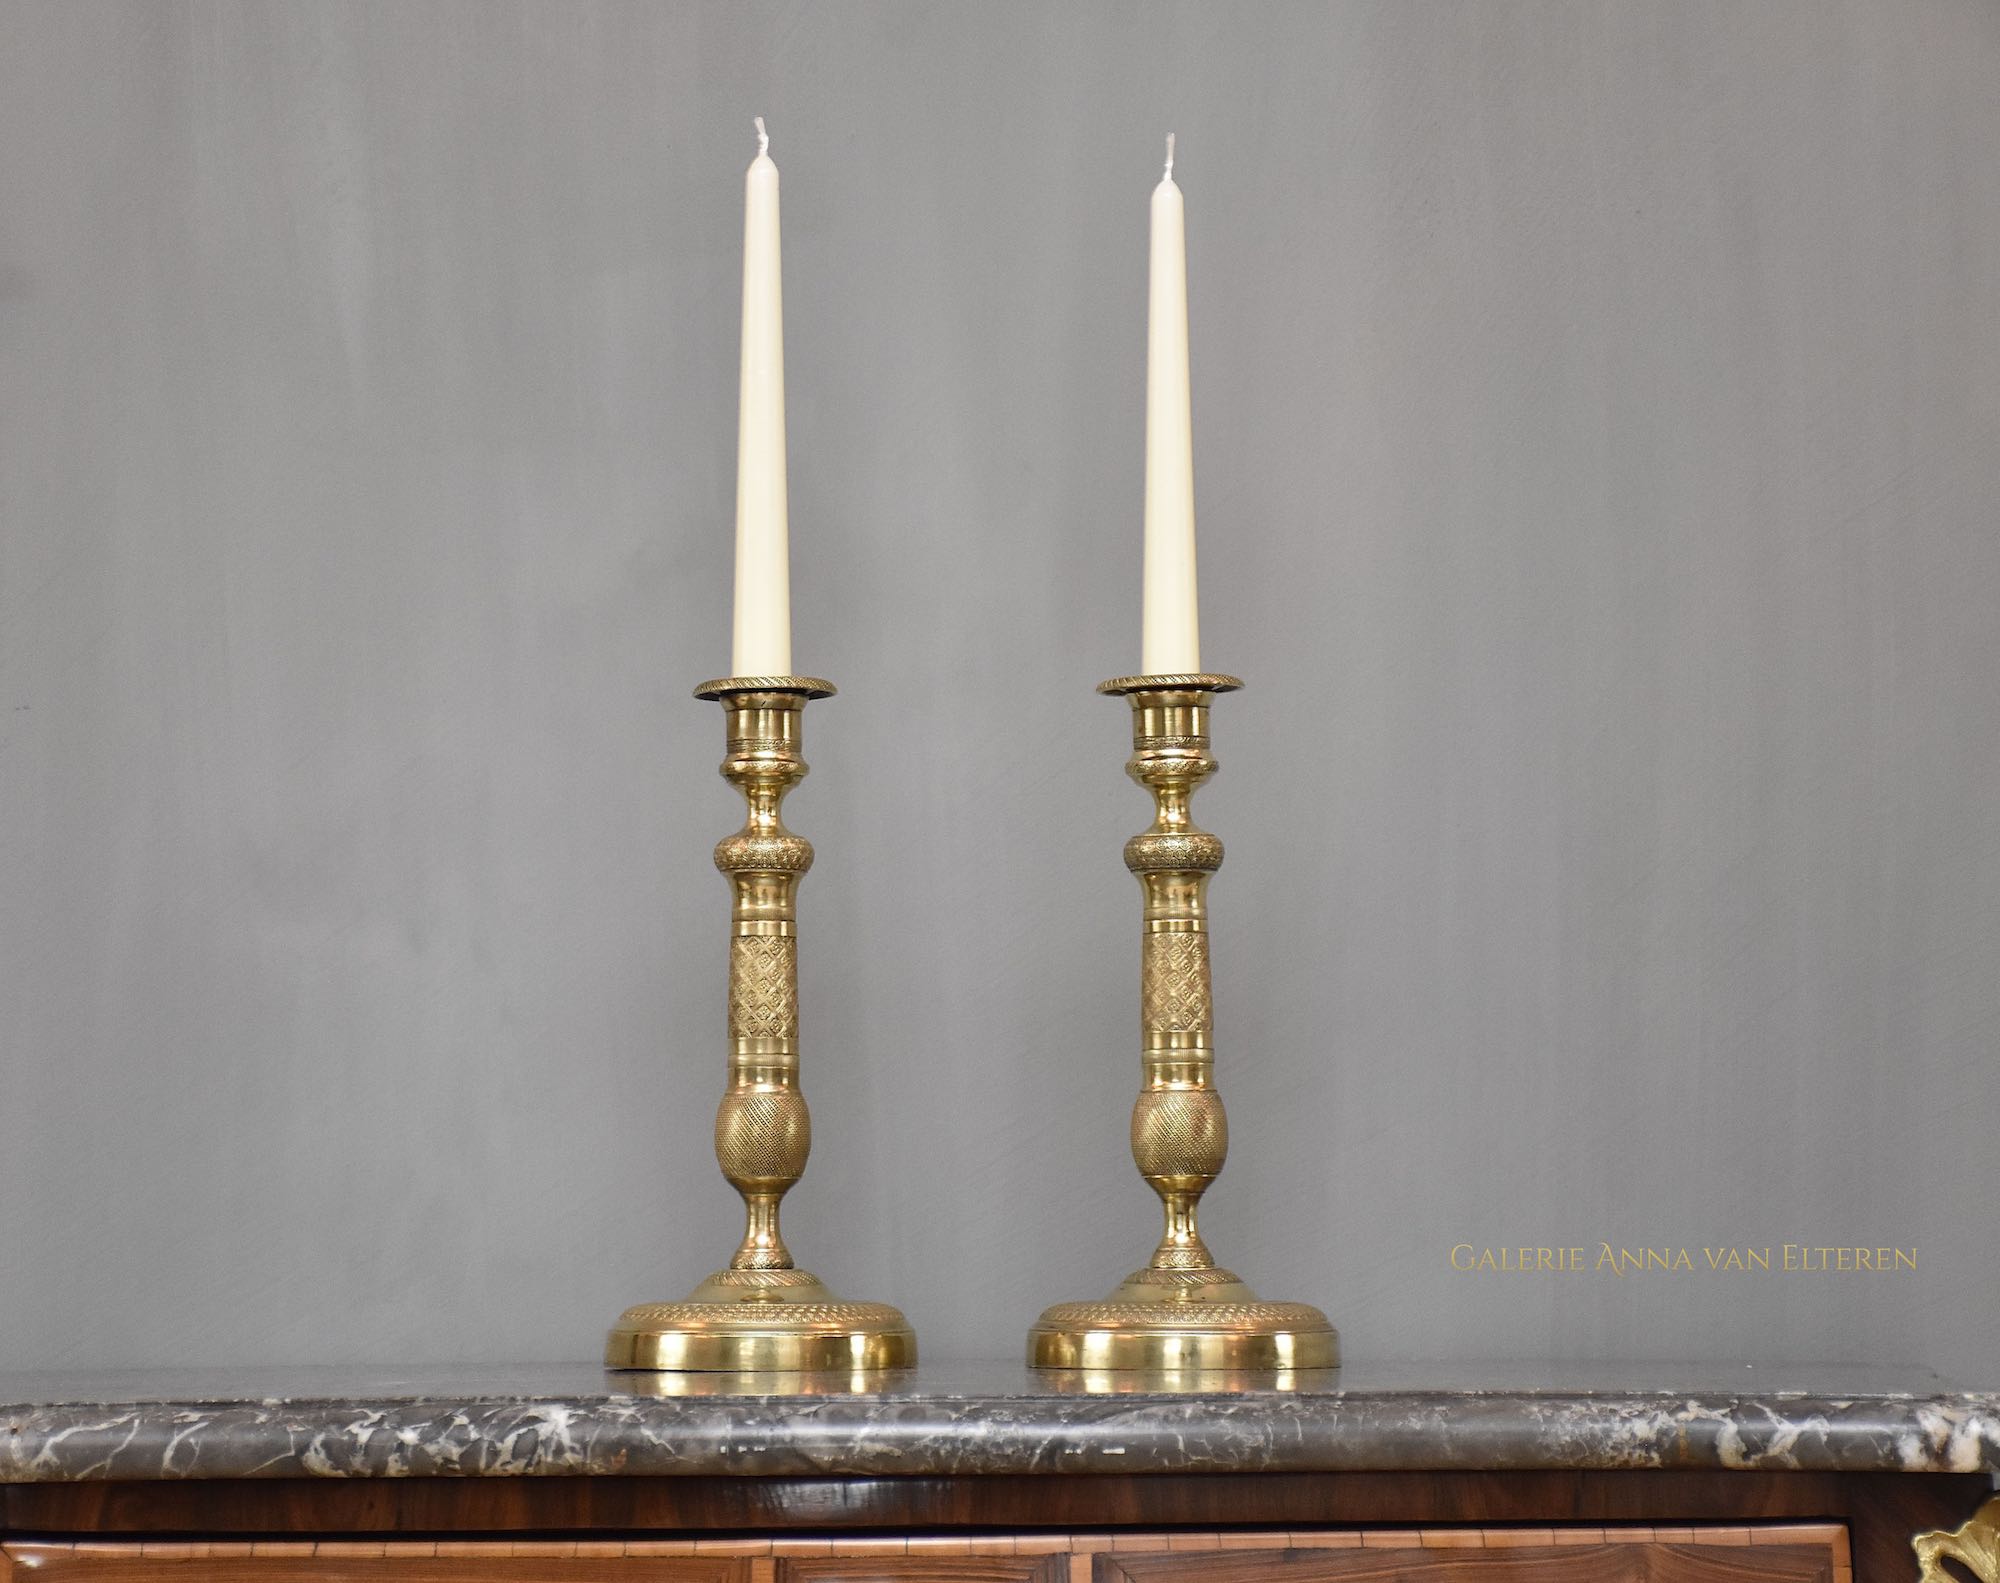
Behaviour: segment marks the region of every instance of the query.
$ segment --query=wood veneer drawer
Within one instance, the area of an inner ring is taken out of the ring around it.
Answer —
[[[1092,1583],[1704,1583],[1851,1583],[1842,1528],[1825,1528],[1820,1533],[1682,1530],[1665,1540],[1655,1530],[1624,1535],[1561,1531],[1454,1529],[1359,1533],[1359,1543],[1277,1550],[1223,1549],[1206,1553],[1102,1553],[1093,1558]]]

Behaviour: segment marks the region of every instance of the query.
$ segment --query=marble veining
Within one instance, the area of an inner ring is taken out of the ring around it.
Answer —
[[[1189,1381],[1186,1388],[1092,1390],[1093,1382],[998,1364],[928,1367],[885,1380],[783,1394],[773,1380],[611,1374],[589,1366],[432,1369],[385,1377],[322,1368],[205,1373],[0,1374],[0,1482],[206,1478],[747,1474],[775,1476],[1106,1472],[1673,1468],[2000,1473],[2000,1393],[1952,1388],[1925,1370],[1749,1366],[1367,1365],[1277,1382]]]

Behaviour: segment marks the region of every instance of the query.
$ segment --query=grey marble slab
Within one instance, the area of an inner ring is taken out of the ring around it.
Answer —
[[[1754,1365],[1409,1364],[1364,1364],[1288,1380],[1187,1379],[1168,1386],[1036,1374],[1015,1365],[944,1365],[868,1381],[816,1381],[800,1392],[770,1378],[615,1374],[575,1364],[363,1372],[326,1368],[0,1375],[0,1482],[197,1478],[585,1475],[911,1475],[1478,1469],[1702,1468],[1933,1472],[2000,1472],[2000,1392],[1955,1386],[1920,1368]]]

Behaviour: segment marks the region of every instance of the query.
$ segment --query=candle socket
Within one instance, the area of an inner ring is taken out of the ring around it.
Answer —
[[[1142,1086],[1131,1119],[1131,1149],[1139,1171],[1163,1202],[1166,1229],[1150,1261],[1101,1301],[1055,1304],[1029,1330],[1028,1362],[1035,1367],[1095,1371],[1197,1372],[1291,1370],[1334,1367],[1339,1359],[1337,1333],[1320,1310],[1307,1304],[1263,1301],[1233,1272],[1217,1267],[1197,1227],[1197,1203],[1223,1167],[1228,1143],[1226,1114],[1213,1081],[1212,1010],[1206,891],[1223,858],[1222,842],[1191,819],[1191,796],[1218,768],[1210,749],[1208,717],[1212,696],[1240,688],[1240,680],[1216,673],[1118,677],[1097,690],[1130,700],[1134,747],[1126,770],[1156,801],[1153,826],[1126,842],[1124,859],[1144,894],[1141,970]]]
[[[727,714],[727,749],[720,773],[743,793],[748,811],[744,828],[718,843],[714,862],[731,886],[733,905],[728,981],[728,1081],[715,1122],[714,1145],[721,1171],[745,1202],[746,1232],[726,1267],[707,1278],[685,1301],[636,1305],[623,1313],[609,1334],[604,1357],[607,1368],[753,1375],[888,1369],[915,1363],[917,1342],[901,1311],[887,1304],[839,1301],[817,1277],[796,1267],[779,1228],[779,1202],[803,1173],[811,1142],[810,1116],[799,1086],[796,889],[814,859],[811,844],[785,827],[780,811],[785,794],[808,774],[801,750],[802,714],[808,700],[833,695],[833,685],[813,677],[732,677],[703,684],[694,696],[721,701]]]

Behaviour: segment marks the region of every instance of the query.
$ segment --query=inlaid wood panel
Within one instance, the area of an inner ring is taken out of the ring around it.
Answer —
[[[835,1554],[822,1558],[778,1558],[775,1563],[775,1583],[1068,1583],[1068,1555],[1057,1552],[1039,1556],[1000,1552],[975,1539],[947,1540],[928,1547],[921,1541],[890,1541],[872,1549],[864,1542],[852,1541],[836,1546]]]
[[[640,1541],[536,1543],[508,1541],[364,1542],[308,1541],[102,1543],[11,1543],[5,1546],[0,1583],[639,1583],[755,1583],[751,1556],[693,1555]]]

